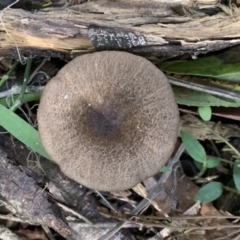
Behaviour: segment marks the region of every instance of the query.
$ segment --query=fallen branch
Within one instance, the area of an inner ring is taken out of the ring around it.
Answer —
[[[56,56],[57,52],[63,54],[71,55],[100,50],[121,50],[130,51],[141,54],[164,56],[166,58],[177,56],[186,53],[196,55],[229,47],[240,43],[240,17],[238,8],[221,7],[223,10],[219,8],[216,14],[210,16],[201,10],[191,7],[183,5],[186,1],[174,3],[174,1],[170,4],[157,1],[149,1],[145,0],[139,1],[131,1],[131,4],[125,0],[112,1],[108,0],[101,0],[84,3],[80,5],[58,8],[49,8],[40,10],[35,12],[31,12],[20,9],[9,9],[5,11],[2,17],[2,23],[0,26],[0,35],[1,39],[0,48],[0,53],[10,55],[16,57],[16,47],[18,47],[21,54],[28,54],[42,56]]]

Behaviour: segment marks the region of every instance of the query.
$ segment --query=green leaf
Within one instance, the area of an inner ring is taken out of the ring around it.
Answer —
[[[240,50],[240,46],[236,46],[221,52],[222,53],[215,54],[211,56],[204,57],[200,57],[196,60],[180,61],[174,61],[162,63],[158,65],[161,69],[167,72],[179,74],[190,75],[203,76],[215,78],[223,80],[226,80],[230,82],[235,82],[240,83],[240,59],[239,54]]]
[[[200,107],[207,106],[212,106],[221,107],[219,106],[226,107],[239,107],[238,103],[234,100],[223,98],[217,97],[210,94],[193,90],[181,87],[179,87],[173,86],[173,90],[177,103],[183,105]]]
[[[2,79],[0,80],[6,82],[4,81],[8,80],[9,76],[8,78],[8,75],[3,75]]]
[[[212,114],[212,110],[210,106],[202,106],[198,107],[198,112],[201,118],[205,121],[209,121],[211,118]]]
[[[240,100],[235,100],[238,106],[240,107]]]
[[[169,172],[170,170],[167,166],[163,166],[160,170],[159,172],[165,173],[163,172]]]
[[[201,170],[203,167],[203,163],[201,163],[197,161],[194,160],[194,164],[196,165],[199,170]]]
[[[50,159],[49,155],[46,152],[41,143],[39,135],[37,130],[35,129],[29,124],[13,112],[8,109],[2,105],[0,105],[0,125],[13,135],[15,137],[33,150],[46,158]]]
[[[185,148],[188,153],[194,160],[199,162],[204,163],[205,160],[206,162],[206,154],[205,150],[201,144],[200,144],[198,140],[197,140],[190,134],[186,132],[182,131],[180,131],[181,138]]]
[[[233,177],[235,185],[238,191],[240,192],[240,164],[237,160],[234,165],[233,172]]]
[[[222,192],[222,184],[219,182],[211,182],[199,189],[199,190],[195,196],[194,199],[195,201],[199,201],[203,203],[206,203],[211,202],[215,200],[220,196],[221,196]]]
[[[206,164],[206,168],[213,168],[217,166],[218,166],[221,161],[221,158],[215,157],[211,157],[207,159]],[[199,168],[197,169],[202,169],[203,165],[202,163],[195,161],[194,160],[195,165]]]
[[[206,164],[207,162],[206,167],[209,168],[213,168],[217,166],[218,166],[221,161],[221,158],[217,157],[210,157],[209,159],[208,157]]]

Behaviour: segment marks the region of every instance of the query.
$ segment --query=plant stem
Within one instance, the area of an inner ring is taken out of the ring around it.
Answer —
[[[41,93],[39,92],[35,92],[31,93],[28,93],[24,95],[23,99],[22,99],[24,103],[30,102],[33,101],[38,101],[40,98]],[[19,96],[20,95],[15,95],[14,94],[13,99],[9,99],[9,101],[8,103],[7,97],[3,98],[0,99],[0,104],[6,107],[8,107],[12,105],[16,100]]]
[[[29,78],[30,74],[31,67],[32,63],[32,58],[28,58],[26,68],[25,70],[23,83],[22,88],[20,93],[19,98],[22,99],[25,93]]]
[[[15,62],[11,67],[6,74],[4,74],[0,81],[0,87],[8,80],[9,76],[15,69],[19,62],[17,61],[15,61]]]
[[[240,194],[240,192],[233,188],[227,186],[223,186],[224,189],[231,192],[238,194]]]
[[[32,62],[32,58],[28,58],[24,74],[24,77],[22,86],[21,91],[19,95],[15,101],[13,105],[10,109],[11,111],[15,111],[16,109],[22,105],[24,96],[26,89],[29,79],[30,73]]]
[[[205,172],[207,168],[207,160],[206,157],[203,163],[201,171],[195,176],[189,179],[193,180],[196,180],[200,178]]]

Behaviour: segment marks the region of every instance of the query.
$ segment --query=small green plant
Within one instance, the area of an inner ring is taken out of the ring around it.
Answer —
[[[23,103],[28,101],[39,100],[40,96],[40,93],[33,93],[25,94],[26,87],[29,80],[30,72],[33,59],[29,58],[26,65],[23,82],[20,94],[13,96],[10,98],[4,98],[0,99],[0,125],[4,128],[15,137],[29,147],[34,151],[46,158],[50,159],[49,155],[46,152],[41,143],[39,135],[37,130],[28,123],[21,118],[13,112],[17,109],[20,108]],[[7,80],[10,74],[15,68],[18,65],[15,62],[14,64],[8,72],[8,73],[4,75],[0,82],[0,86]]]
[[[190,75],[194,76],[209,77],[219,79],[230,82],[234,82],[239,83],[240,75],[240,65],[239,58],[235,56],[239,53],[240,46],[236,46],[225,50],[220,54],[216,54],[209,56],[198,57],[197,59],[191,60],[178,60],[160,63],[159,65],[164,71],[176,74]]]
[[[10,108],[19,97],[19,94],[17,94],[11,97],[8,97],[0,98],[0,104],[6,107]],[[28,93],[24,94],[23,98],[22,99],[23,102],[25,103],[34,101],[38,101],[40,98],[41,93],[39,92],[35,92],[31,93]]]
[[[21,118],[16,114],[2,105],[0,105],[0,125],[3,127],[10,133],[15,137],[33,150],[46,158],[50,159],[49,155],[46,152],[41,143],[39,135],[37,130],[35,129],[29,124]]]
[[[0,88],[9,78],[10,74],[14,71],[18,64],[18,63],[16,60],[15,62],[10,68],[6,74],[4,74],[0,81]]]
[[[196,166],[200,169],[200,172],[192,179],[195,180],[202,176],[208,168],[213,168],[219,165],[221,159],[217,157],[208,157],[205,150],[199,141],[190,134],[181,130],[180,134],[185,148],[187,152],[192,158],[195,162]],[[237,191],[228,187],[223,186],[221,182],[213,181],[215,182],[210,182],[199,189],[199,190],[195,196],[195,200],[205,203],[210,202],[217,199],[222,194],[223,188],[235,192],[240,193],[240,158],[235,161],[233,172],[233,177],[234,181]],[[234,152],[235,155],[240,156],[236,154],[236,149],[234,148],[228,143],[228,149]]]
[[[13,104],[10,109],[12,111],[14,111],[23,104],[23,99],[26,89],[29,79],[30,73],[32,62],[32,58],[29,58],[27,61],[27,62],[24,75],[23,83],[21,89],[21,91],[19,95],[15,100]]]
[[[210,121],[212,116],[212,110],[211,106],[201,106],[199,107],[198,108],[198,112],[200,117],[205,121]]]
[[[213,181],[214,182],[209,182],[209,183],[205,185],[201,188],[199,190],[195,196],[194,199],[195,201],[199,201],[203,203],[206,203],[214,201],[216,199],[221,196],[223,190],[222,185],[222,183]]]

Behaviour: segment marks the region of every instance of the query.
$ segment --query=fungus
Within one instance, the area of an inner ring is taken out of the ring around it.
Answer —
[[[102,191],[114,191],[128,189],[158,172],[163,165],[167,162],[173,151],[178,134],[179,120],[179,113],[170,84],[164,74],[150,62],[144,58],[126,52],[104,51],[78,57],[66,64],[47,84],[42,95],[38,111],[39,132],[43,146],[51,157],[60,167],[63,173],[72,179],[89,188]]]

